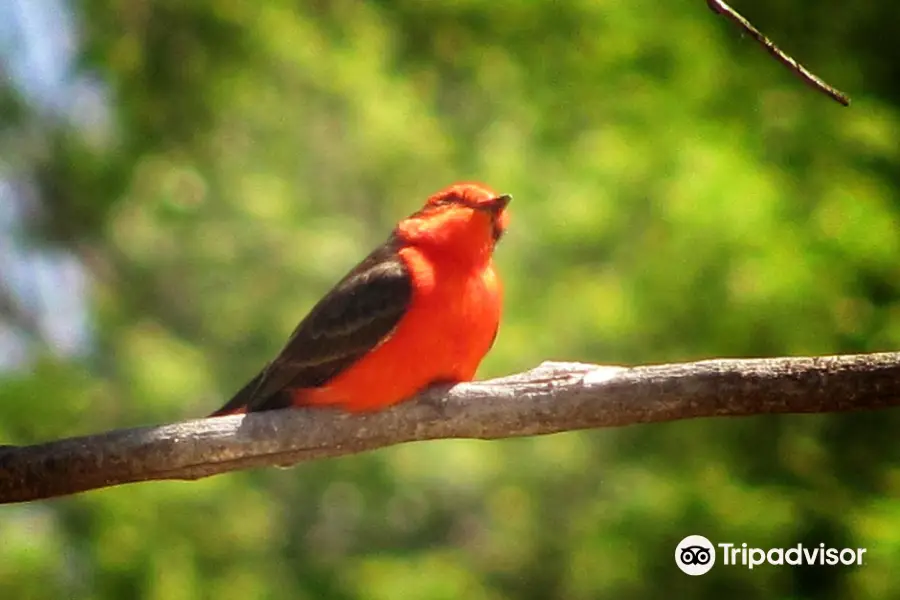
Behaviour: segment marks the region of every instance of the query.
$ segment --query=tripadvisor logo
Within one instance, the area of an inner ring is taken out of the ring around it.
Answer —
[[[701,575],[707,573],[716,563],[717,554],[721,559],[721,564],[727,566],[743,566],[750,569],[767,564],[777,566],[859,566],[863,564],[866,548],[838,548],[826,547],[823,542],[817,546],[806,546],[800,544],[787,548],[774,548],[766,549],[751,547],[747,544],[723,543],[714,544],[705,537],[691,534],[679,542],[675,552],[676,565],[685,573],[691,575]]]
[[[738,565],[746,566],[750,569],[763,564],[799,566],[804,565],[834,566],[841,565],[847,566],[863,564],[863,557],[867,550],[866,548],[836,548],[826,547],[823,542],[816,546],[809,547],[801,544],[787,548],[774,548],[766,550],[750,547],[745,542],[739,546],[731,543],[721,543],[717,545],[722,551],[724,565]]]
[[[706,574],[714,565],[716,560],[716,554],[712,543],[705,537],[698,535],[690,535],[681,540],[676,548],[675,555],[675,560],[678,567],[687,574],[693,576]]]

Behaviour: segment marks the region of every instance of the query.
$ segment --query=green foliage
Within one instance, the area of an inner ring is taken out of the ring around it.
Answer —
[[[60,125],[8,90],[1,92],[3,166],[31,173],[45,212],[30,243],[75,252],[91,274],[91,315],[95,345],[87,358],[65,360],[42,351],[29,368],[0,374],[0,443],[26,443],[120,427],[198,417],[215,408],[271,356],[310,304],[428,194],[458,179],[480,180],[514,196],[512,228],[497,253],[507,290],[505,320],[482,377],[522,370],[546,359],[635,364],[715,357],[875,351],[900,347],[900,274],[898,268],[900,93],[892,44],[899,34],[892,6],[763,1],[749,16],[817,71],[853,91],[854,106],[846,110],[804,87],[697,2],[467,2],[394,0],[377,3],[218,0],[72,3],[81,26],[79,71],[97,78],[109,96],[110,133]],[[233,474],[193,483],[148,483],[0,510],[0,598],[280,599],[501,598],[888,598],[900,594],[892,567],[900,557],[898,415],[884,414],[705,420],[497,442],[449,441],[423,443],[280,470]],[[690,533],[761,547],[819,544],[868,548],[866,566],[855,568],[717,568],[702,578],[685,577],[672,562],[676,542]],[[12,149],[26,125],[42,149],[22,155]]]

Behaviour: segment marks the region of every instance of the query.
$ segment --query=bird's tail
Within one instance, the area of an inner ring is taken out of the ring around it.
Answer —
[[[265,371],[262,371],[252,379],[242,388],[224,405],[208,416],[212,417],[239,414],[246,412],[247,406],[258,386]]]

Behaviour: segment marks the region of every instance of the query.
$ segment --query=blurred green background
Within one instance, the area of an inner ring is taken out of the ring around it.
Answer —
[[[508,291],[501,335],[479,374],[485,378],[527,369],[546,359],[635,364],[726,357],[877,351],[900,348],[900,143],[900,24],[892,3],[764,0],[736,6],[791,53],[854,98],[848,110],[806,87],[698,0],[439,1],[9,0],[0,4],[0,423],[0,443],[25,444],[109,429],[195,418],[217,407],[273,354],[312,303],[430,193],[457,180],[480,180],[515,197],[511,229],[496,254]],[[279,470],[234,473],[192,483],[146,483],[39,503],[0,507],[0,597],[22,599],[329,599],[858,598],[900,598],[900,451],[897,410],[872,414],[711,419],[494,442],[433,441]],[[693,533],[761,548],[802,544],[868,548],[864,567],[719,569],[696,579],[680,573],[672,560],[676,542]]]

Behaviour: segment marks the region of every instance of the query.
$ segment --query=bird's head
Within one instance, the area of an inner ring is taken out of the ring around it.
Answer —
[[[509,218],[507,208],[512,196],[497,194],[483,185],[472,183],[458,183],[442,190],[429,197],[422,209],[400,222],[396,233],[407,242],[419,245],[440,246],[454,253],[487,254],[488,256],[507,228]]]

